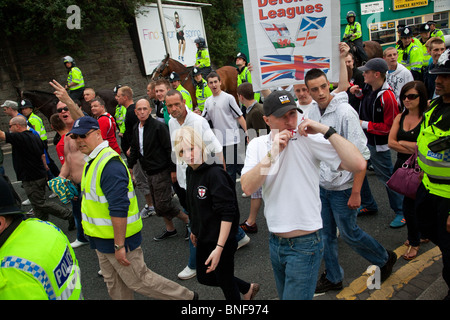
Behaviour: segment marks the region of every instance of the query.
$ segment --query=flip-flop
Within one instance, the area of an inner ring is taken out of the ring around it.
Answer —
[[[413,246],[409,245],[407,250],[405,254],[403,256],[404,259],[407,260],[412,260],[416,258],[419,250],[419,246]],[[416,250],[416,254],[412,256],[408,256],[410,257],[406,256],[410,253],[411,249],[412,249]]]

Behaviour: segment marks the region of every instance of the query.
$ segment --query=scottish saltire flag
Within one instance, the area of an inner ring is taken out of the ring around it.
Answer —
[[[261,23],[262,26],[270,40],[276,49],[279,49],[289,47],[295,47],[295,43],[291,39],[290,33],[285,23],[277,23],[279,24],[271,23]]]
[[[296,56],[286,55],[267,55],[260,59],[262,83],[265,84],[279,80],[284,80],[288,79],[293,80],[304,80],[304,74],[309,70],[315,68],[322,69],[326,74],[330,67],[330,57],[319,57],[295,55]]]
[[[296,43],[304,47],[305,46],[310,45],[314,43],[318,36],[318,30],[323,29],[326,23],[326,17],[317,18],[315,17],[304,17],[301,21],[300,25],[296,39]]]

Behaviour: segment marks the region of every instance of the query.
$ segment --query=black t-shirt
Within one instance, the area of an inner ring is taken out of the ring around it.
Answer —
[[[139,122],[139,121],[135,113],[135,104],[131,104],[127,109],[125,119],[125,131],[121,140],[121,147],[123,152],[126,153],[130,147],[131,145],[133,133],[133,128],[135,124]]]
[[[44,147],[42,141],[38,136],[27,130],[27,131],[16,133],[5,132],[6,142],[12,144],[12,153],[13,165],[18,181],[31,181],[41,179],[47,177],[47,173],[42,160],[42,156],[44,153]]]

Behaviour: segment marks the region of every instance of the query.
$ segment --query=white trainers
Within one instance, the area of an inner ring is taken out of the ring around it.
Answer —
[[[147,218],[156,214],[156,212],[153,205],[150,207],[146,204],[142,210],[141,209],[140,214],[142,218],[143,219]]]
[[[245,237],[241,239],[238,243],[238,245],[237,250],[246,245],[250,242],[250,239],[246,234]]]
[[[85,245],[89,244],[89,242],[82,242],[78,240],[76,240],[70,244],[72,248],[77,248],[82,246]]]
[[[31,203],[29,199],[27,199],[21,203],[23,204],[21,205],[31,205]]]
[[[190,266],[186,266],[178,275],[178,278],[184,280],[186,280],[192,278],[196,276],[196,269],[192,269],[188,267]]]
[[[58,195],[53,192],[50,196],[49,194],[49,199],[52,199],[58,197],[56,196]]]

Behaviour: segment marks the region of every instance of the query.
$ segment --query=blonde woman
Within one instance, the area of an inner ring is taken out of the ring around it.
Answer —
[[[181,128],[176,132],[174,146],[178,161],[184,161],[188,166],[186,170],[186,202],[187,208],[190,213],[191,229],[191,241],[197,249],[196,257],[197,265],[197,278],[200,283],[211,286],[220,286],[227,300],[241,300],[240,292],[245,300],[252,300],[259,290],[259,285],[255,283],[248,283],[234,276],[234,257],[237,247],[236,235],[239,224],[239,211],[234,184],[227,172],[223,168],[223,166],[208,161],[207,150],[200,134],[191,127],[186,126]]]

